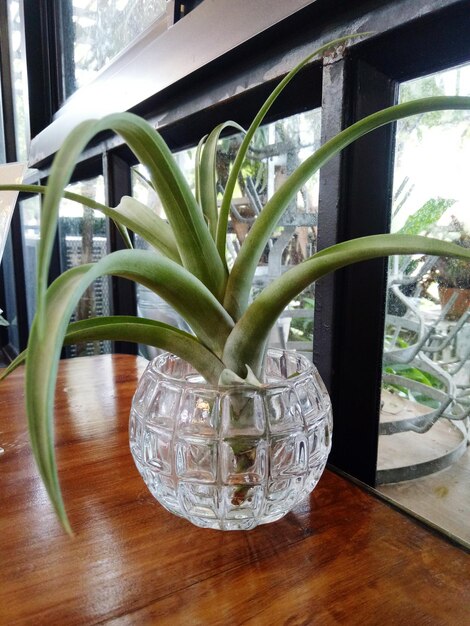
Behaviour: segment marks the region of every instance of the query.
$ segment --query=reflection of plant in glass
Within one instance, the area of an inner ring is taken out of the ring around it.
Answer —
[[[444,96],[449,93],[466,95],[463,90],[468,82],[468,77],[470,70],[467,66],[453,69],[405,82],[400,85],[400,102],[412,101],[420,98]],[[400,144],[410,139],[410,135],[415,135],[417,140],[421,140],[428,129],[437,126],[445,126],[449,128],[465,120],[460,112],[455,110],[434,111],[421,114],[412,119],[403,120],[399,122],[399,131],[397,135],[398,145],[396,149],[397,154],[401,152]],[[468,135],[469,129],[465,124],[464,135]]]
[[[63,199],[60,206],[59,217],[60,246],[62,263],[66,269],[95,261],[106,254],[107,234],[106,218],[91,207],[86,205],[78,206],[76,202]],[[109,300],[109,277],[102,277],[86,289],[77,305],[72,317],[74,321],[84,320],[97,315],[105,315],[110,313]],[[104,200],[104,180],[102,175],[94,178],[84,179],[69,186],[68,190],[98,201]],[[110,351],[111,347],[109,342],[96,341],[78,344],[68,350],[67,354],[71,356],[81,356],[97,354]]]
[[[399,376],[406,380],[417,382],[429,387],[441,390],[444,389],[444,384],[437,377],[426,371],[412,364],[394,364],[389,365],[384,368],[385,373]],[[439,406],[439,402],[431,398],[423,392],[410,389],[403,384],[393,383],[388,382],[383,384],[383,388],[399,395],[409,400],[435,409]]]
[[[383,383],[383,388],[389,391],[407,399],[436,409],[439,403],[421,391],[412,390],[406,386],[405,381],[408,380],[420,383],[429,387],[441,390],[446,387],[441,380],[430,372],[423,369],[412,362],[410,363],[395,363],[389,364],[384,367],[384,373],[399,376],[404,379],[403,384],[388,382]],[[410,347],[411,343],[417,339],[416,334],[411,331],[405,332],[399,338],[388,332],[393,329],[387,328],[384,340],[384,347],[386,351],[391,345],[403,349]]]
[[[457,258],[447,257],[443,257],[437,260],[433,274],[438,284],[447,287],[466,289],[470,289],[470,264]],[[465,248],[470,249],[470,233],[466,232],[462,223],[453,218],[452,223],[452,231],[457,232],[459,236],[451,241]]]
[[[405,234],[415,235],[422,234],[429,234],[432,228],[444,214],[455,202],[456,200],[440,198],[432,198],[427,201],[415,212],[408,217],[403,227],[398,232]]]
[[[226,261],[227,229],[234,192],[252,137],[279,93],[314,55],[311,55],[290,72],[273,91],[247,131],[228,174],[220,206],[217,200],[216,154],[220,132],[234,123],[219,125],[198,148],[195,196],[163,139],[147,122],[129,113],[112,114],[102,119],[82,122],[67,138],[55,158],[47,188],[23,186],[21,190],[45,192],[42,214],[37,283],[38,305],[30,336],[26,361],[26,402],[33,451],[51,499],[63,523],[67,521],[60,490],[53,443],[53,405],[58,363],[63,342],[97,339],[115,339],[152,345],[172,352],[191,364],[207,381],[217,385],[237,384],[262,385],[265,350],[270,331],[288,304],[309,285],[326,274],[353,263],[394,254],[454,255],[470,260],[470,250],[444,241],[411,235],[394,234],[376,235],[344,242],[318,252],[273,280],[250,304],[250,292],[260,257],[282,215],[308,179],[343,149],[359,138],[383,125],[416,113],[439,109],[470,109],[470,98],[458,97],[431,98],[394,106],[362,119],[332,138],[299,165],[267,201],[244,241],[230,272]],[[108,130],[118,132],[149,172],[151,183],[160,196],[168,222],[157,217],[149,208],[132,198],[124,197],[118,207],[111,208],[90,199],[64,192],[80,153],[95,135]],[[73,268],[64,273],[48,288],[47,282],[57,223],[59,202],[63,195],[100,210],[117,223],[128,244],[127,227],[159,251],[131,249],[112,253],[95,263]],[[165,299],[183,316],[194,332],[194,336],[168,325],[147,319],[116,316],[67,323],[79,297],[91,282],[102,275],[117,275],[145,285]],[[319,54],[348,38],[343,38],[324,46],[313,54]],[[245,463],[249,462],[249,450],[239,449]],[[24,359],[23,354],[12,367]]]
[[[313,341],[313,318],[311,314],[309,317],[294,317],[291,322],[288,340],[291,341]],[[314,308],[314,298],[306,296],[302,296],[301,300],[291,304],[298,306],[293,309],[298,311],[299,309],[312,312]]]
[[[418,283],[420,287],[420,296],[437,303],[437,299],[431,288],[436,283],[443,286],[467,288],[470,284],[470,269],[469,264],[456,258],[446,257],[440,258],[428,272],[420,275],[426,261],[426,256],[419,259],[404,259],[402,271],[408,282],[400,288],[407,295],[412,295]],[[456,200],[439,198],[429,198],[417,211],[408,216],[404,225],[396,232],[412,235],[436,235],[442,239],[449,239],[455,243],[464,247],[470,248],[470,236],[459,221],[452,217],[450,225],[446,226],[439,225],[439,221],[454,204]],[[401,207],[401,202],[394,214],[394,218],[398,214]],[[412,281],[412,276],[416,276],[416,280]]]
[[[319,112],[314,110],[293,115],[261,127],[255,133],[238,176],[232,200],[229,227],[240,246],[254,221],[271,194],[276,191],[301,162],[305,154],[309,154],[317,147],[319,134]],[[216,160],[218,201],[222,199],[232,163],[243,140],[243,132],[220,140]],[[296,197],[292,200],[283,217],[282,224],[302,224],[301,215],[316,212],[316,193],[311,180],[308,185],[301,188]],[[311,235],[304,233],[307,229],[301,226],[296,229],[298,241],[288,245],[283,257],[291,257],[296,254],[301,256],[300,260],[307,258],[304,241]],[[281,224],[272,235],[273,242],[279,237],[283,229]],[[267,263],[267,250],[262,262]],[[289,259],[283,258],[283,264],[289,263]]]

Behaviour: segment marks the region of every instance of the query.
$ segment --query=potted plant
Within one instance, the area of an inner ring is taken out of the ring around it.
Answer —
[[[470,264],[464,260],[452,257],[443,257],[438,259],[432,271],[432,276],[436,281],[438,285],[439,297],[443,308],[449,307],[446,314],[446,318],[452,320],[459,319],[468,309],[470,305]],[[470,234],[466,232],[464,226],[456,218],[452,218],[451,230],[459,233],[456,239],[452,239],[454,243],[467,249],[470,249]]]
[[[149,364],[134,397],[130,423],[131,450],[138,467],[152,492],[168,509],[200,525],[224,529],[247,528],[281,517],[314,487],[323,470],[330,446],[331,412],[328,395],[314,367],[301,357],[281,351],[265,355],[267,338],[278,317],[293,298],[321,276],[352,263],[387,255],[419,253],[460,257],[469,261],[470,250],[451,243],[413,235],[379,235],[343,242],[320,251],[268,284],[250,304],[249,294],[258,261],[279,218],[305,181],[346,146],[379,126],[413,114],[442,109],[470,109],[470,97],[435,97],[402,104],[368,116],[332,138],[300,165],[267,202],[244,241],[230,272],[226,260],[226,240],[230,203],[250,141],[277,96],[310,59],[348,38],[342,38],[323,46],[295,67],[273,91],[247,130],[227,177],[220,208],[217,199],[216,163],[218,138],[225,129],[241,129],[234,121],[222,124],[199,143],[196,161],[196,190],[194,196],[163,139],[148,123],[133,114],[121,113],[81,123],[71,132],[54,159],[47,187],[23,186],[15,189],[44,193],[38,261],[37,309],[26,351],[6,370],[5,375],[26,358],[26,401],[32,449],[51,500],[64,526],[70,531],[60,491],[53,444],[53,403],[57,368],[63,343],[103,339],[141,342],[168,351]],[[134,199],[125,196],[114,209],[64,191],[80,152],[97,133],[111,130],[119,133],[149,173],[151,183],[161,198],[168,222]],[[95,263],[68,269],[48,287],[47,278],[60,200],[63,195],[100,211],[115,221],[130,249],[112,253]],[[188,323],[194,334],[148,319],[114,316],[67,323],[82,292],[100,275],[117,275],[136,281],[162,296]],[[127,228],[142,236],[154,250],[131,249]]]

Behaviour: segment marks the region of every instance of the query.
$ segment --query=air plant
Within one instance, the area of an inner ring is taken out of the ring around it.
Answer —
[[[57,371],[62,345],[83,341],[120,340],[148,344],[171,352],[191,363],[211,384],[259,384],[267,341],[271,329],[287,305],[309,285],[326,274],[350,264],[388,255],[422,253],[436,256],[445,255],[470,260],[470,250],[444,241],[412,235],[394,234],[374,235],[340,243],[320,251],[274,280],[250,304],[250,291],[258,262],[273,231],[286,208],[306,181],[338,153],[357,139],[383,125],[415,114],[448,109],[470,109],[470,97],[432,97],[396,105],[368,116],[330,139],[296,169],[267,202],[248,233],[230,272],[226,260],[226,241],[230,207],[237,180],[252,138],[278,95],[312,58],[345,41],[347,37],[326,44],[307,57],[285,76],[260,109],[244,136],[227,178],[220,208],[218,204],[216,163],[219,138],[226,129],[242,130],[237,123],[230,121],[219,125],[199,143],[196,159],[196,190],[193,194],[168,147],[158,132],[142,119],[130,113],[111,114],[101,119],[82,122],[69,134],[54,159],[47,186],[9,186],[21,191],[44,193],[38,261],[37,288],[37,308],[26,351],[4,372],[4,376],[26,359],[26,404],[33,452],[51,500],[64,526],[70,531],[60,490],[54,450],[53,407]],[[146,206],[131,197],[123,197],[117,207],[112,208],[85,197],[65,191],[80,153],[91,139],[102,131],[113,131],[119,134],[148,172],[150,182],[160,197],[167,220],[162,219]],[[117,224],[130,249],[111,253],[95,263],[68,269],[48,287],[47,280],[60,202],[63,196],[102,212]],[[157,321],[128,316],[101,317],[68,323],[81,295],[95,279],[104,275],[123,277],[144,285],[164,299],[182,316],[192,329],[194,335]],[[132,249],[127,229],[141,236],[151,246],[149,250]]]

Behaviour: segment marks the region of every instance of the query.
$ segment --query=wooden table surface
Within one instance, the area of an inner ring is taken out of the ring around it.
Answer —
[[[28,442],[24,412],[23,371],[18,370],[0,386],[0,444],[6,449],[0,460],[0,624],[62,625],[86,624],[261,625],[350,625],[463,626],[470,623],[470,556],[345,479],[327,470],[311,497],[282,520],[245,533],[202,530],[166,512],[147,492],[128,451],[127,422],[132,393],[146,362],[128,355],[104,356],[67,360],[61,364],[58,384],[56,434],[60,476],[68,512],[76,537],[70,540],[58,524],[36,472]]]

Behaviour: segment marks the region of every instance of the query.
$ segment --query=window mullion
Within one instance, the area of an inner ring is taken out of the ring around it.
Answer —
[[[130,171],[129,164],[114,153],[106,152],[103,155],[103,170],[105,181],[106,204],[114,207],[124,195],[132,195]],[[135,283],[121,278],[112,277],[112,305],[113,313],[117,315],[136,315],[137,311]],[[110,251],[124,249],[125,245],[114,223],[108,221],[108,232]],[[114,346],[114,352],[137,354],[137,344],[115,341]]]
[[[332,315],[337,330],[332,343],[332,369],[334,376],[332,383],[335,417],[335,448],[330,458],[332,463],[348,473],[371,485],[375,483],[377,454],[386,287],[386,261],[380,259],[343,269],[336,278]],[[394,125],[388,125],[359,140],[344,153],[341,171],[342,182],[338,183],[340,212],[337,225],[340,241],[389,231],[390,201],[392,190],[392,162],[394,139]],[[396,91],[395,82],[366,63],[351,60],[351,65],[343,92],[349,93],[346,104],[353,122],[394,103]]]
[[[334,308],[337,274],[333,274],[322,279],[316,286],[316,300],[314,320],[314,344],[313,348],[314,360],[328,389],[332,391],[333,348],[336,328],[334,322]],[[341,171],[343,155],[339,155],[326,164],[320,171],[320,181],[318,219],[318,251],[337,243],[340,217],[341,185]],[[346,59],[341,59],[334,63],[325,65],[323,69],[322,90],[322,110],[321,139],[322,145],[345,127],[346,103],[345,85],[348,70]]]

